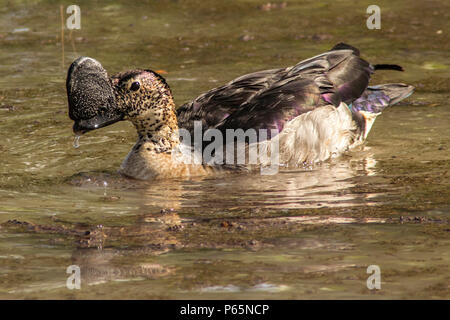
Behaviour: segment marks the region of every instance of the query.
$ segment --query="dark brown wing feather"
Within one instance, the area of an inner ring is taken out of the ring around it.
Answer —
[[[369,63],[360,58],[357,49],[344,44],[338,44],[333,50],[303,61],[292,67],[258,72],[246,75],[236,79],[228,84],[210,91],[178,109],[179,126],[193,132],[193,122],[201,119],[204,129],[217,128],[221,130],[232,129],[275,129],[282,130],[286,122],[301,114],[323,105],[330,104],[337,106],[342,102],[350,103],[360,97],[368,85],[369,79],[374,70]]]
[[[206,93],[201,95],[191,102],[185,104],[177,109],[177,114],[179,126],[193,132],[193,121],[202,121],[203,130],[216,127],[219,123],[239,109],[241,105],[251,99],[259,92],[268,88],[283,75],[286,73],[286,69],[274,69],[272,70],[260,71],[242,76],[220,87],[211,90]]]

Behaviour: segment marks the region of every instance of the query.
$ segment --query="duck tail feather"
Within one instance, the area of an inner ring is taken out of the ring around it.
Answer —
[[[400,71],[404,71],[403,67],[399,66],[401,65],[391,64],[376,64],[372,67],[374,67],[374,70],[391,70]]]
[[[369,86],[359,98],[352,103],[352,111],[364,111],[372,113],[380,113],[387,107],[395,104],[406,98],[412,94],[414,89],[413,86],[400,83],[395,83],[393,84],[384,84],[373,86]]]

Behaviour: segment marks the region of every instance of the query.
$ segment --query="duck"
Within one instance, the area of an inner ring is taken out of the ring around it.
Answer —
[[[259,71],[241,76],[219,87],[212,89],[177,108],[170,87],[162,75],[149,69],[136,69],[126,71],[110,76],[98,61],[89,57],[80,57],[71,64],[67,74],[66,85],[70,119],[74,121],[73,131],[77,136],[126,120],[133,124],[138,136],[137,141],[119,168],[119,172],[126,177],[142,180],[212,175],[219,172],[250,166],[248,159],[251,150],[261,150],[252,167],[268,168],[276,162],[276,168],[317,164],[339,156],[365,142],[375,120],[386,107],[396,104],[412,94],[415,87],[401,83],[369,85],[370,76],[377,70],[389,70],[404,71],[401,66],[394,64],[371,64],[360,57],[360,51],[351,45],[339,43],[327,51],[289,67]],[[220,142],[216,137],[221,134],[225,136],[231,131],[243,133],[254,132],[257,139],[250,139],[249,135],[240,140],[245,149],[230,148],[232,155],[231,162],[223,160],[228,151],[224,146],[236,141],[236,136],[214,149],[208,161],[194,156],[207,150],[208,144],[203,140],[198,144],[187,138],[196,136],[196,130],[203,133],[213,132],[214,142]],[[243,162],[236,161],[239,154],[245,155]]]

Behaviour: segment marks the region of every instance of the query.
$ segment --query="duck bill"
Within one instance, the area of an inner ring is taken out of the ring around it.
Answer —
[[[124,119],[123,113],[118,109],[111,80],[106,71],[99,62],[94,59],[87,57],[80,57],[71,64],[67,75],[66,86],[68,98],[69,116],[74,122],[73,131],[77,134],[81,134],[110,125]]]
[[[124,116],[121,114],[101,114],[89,119],[81,119],[74,122],[73,128],[73,132],[77,135],[81,135],[90,131],[104,127],[110,125],[119,121],[123,120]]]

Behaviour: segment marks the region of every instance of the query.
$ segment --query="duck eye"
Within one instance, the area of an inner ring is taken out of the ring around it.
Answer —
[[[139,90],[140,86],[140,82],[136,81],[132,83],[130,87],[131,92],[132,91],[135,91]]]

